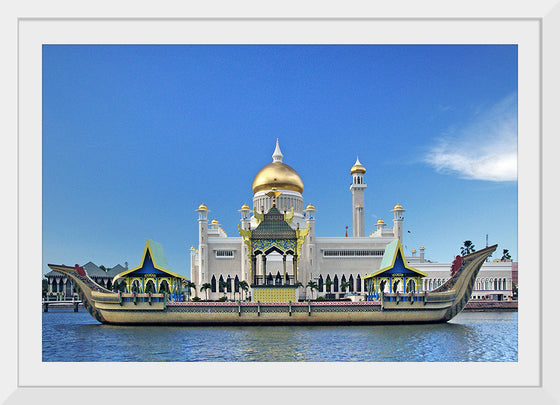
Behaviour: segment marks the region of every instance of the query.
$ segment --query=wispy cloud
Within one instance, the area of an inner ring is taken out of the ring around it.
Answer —
[[[451,173],[459,175],[461,178],[492,181],[517,181],[517,93],[505,98],[493,106],[479,113],[468,123],[460,128],[452,130],[442,136],[424,157],[424,161],[441,173]]]

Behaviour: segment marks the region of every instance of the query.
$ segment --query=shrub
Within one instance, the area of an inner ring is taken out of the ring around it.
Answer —
[[[192,301],[201,301],[201,298],[197,296],[196,296],[192,298]]]
[[[223,296],[219,298],[218,301],[221,302],[225,302],[227,299],[227,297],[225,296]]]

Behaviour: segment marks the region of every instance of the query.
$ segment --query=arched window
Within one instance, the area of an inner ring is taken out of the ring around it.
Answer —
[[[139,282],[138,280],[134,280],[132,283],[131,288],[131,292],[135,293],[139,293],[140,289]]]
[[[211,292],[216,292],[217,290],[217,285],[215,275],[213,275],[211,281]]]
[[[144,292],[147,293],[155,293],[156,291],[154,283],[152,280],[148,280],[148,281],[145,285]]]
[[[222,275],[221,274],[219,279],[218,286],[218,290],[221,294],[222,293],[224,292],[224,288],[223,286],[224,280]]]
[[[159,293],[170,293],[170,287],[167,281],[168,280],[164,280],[160,282]]]
[[[349,278],[349,292],[354,292],[354,280],[352,275],[350,275]]]
[[[411,279],[407,282],[406,293],[415,292],[416,288],[414,287],[416,286],[415,281]]]
[[[318,290],[319,292],[323,292],[323,283],[324,283],[322,275],[319,276],[318,285]]]
[[[498,283],[497,281],[499,280],[495,279],[494,280],[494,290],[498,290]]]
[[[399,283],[400,283],[400,280],[395,280],[393,284],[392,291],[393,293],[397,292]]]
[[[281,276],[279,271],[278,271],[276,276],[275,279],[275,284],[277,285],[281,285],[282,283],[282,276]]]
[[[326,286],[326,292],[330,293],[331,291],[331,282],[330,275],[327,275],[326,284],[325,282]]]
[[[234,281],[234,290],[237,294],[239,291],[239,279],[237,275],[236,274]]]
[[[358,273],[356,280],[356,288],[357,292],[361,292],[362,288],[361,290],[361,278],[359,274]]]
[[[339,276],[335,275],[333,281],[333,292],[338,292],[339,290],[339,282],[338,277]]]
[[[346,292],[346,288],[345,283],[346,285],[346,279],[344,274],[341,279],[341,292]]]

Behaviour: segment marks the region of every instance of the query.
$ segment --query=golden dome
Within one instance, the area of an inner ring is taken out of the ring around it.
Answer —
[[[357,157],[356,163],[352,167],[350,171],[351,174],[360,173],[365,174],[366,172],[366,170],[364,166],[360,163],[358,158]]]
[[[402,210],[403,208],[400,204],[396,204],[393,209],[396,210]]]
[[[315,208],[312,204],[308,204],[306,208],[306,210],[315,210]]]
[[[266,190],[271,190],[273,187],[280,190],[282,189],[294,191],[302,193],[304,188],[302,180],[296,171],[290,166],[278,161],[269,164],[262,168],[257,174],[254,179],[252,186],[253,193]]]
[[[241,210],[250,210],[250,208],[247,204],[243,204],[241,208]]]
[[[218,220],[214,219],[211,221],[211,224],[219,224]]]
[[[378,219],[377,224],[384,224],[384,223],[383,219]]]
[[[200,210],[207,210],[207,206],[204,204],[200,204],[198,208]]]
[[[416,251],[416,249],[412,249],[412,252],[415,253]]]
[[[425,249],[423,245],[419,247],[421,248],[419,249]]]

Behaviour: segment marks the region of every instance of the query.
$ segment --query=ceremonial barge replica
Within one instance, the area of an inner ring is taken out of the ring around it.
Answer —
[[[385,283],[388,277],[394,276],[419,278],[421,274],[415,273],[403,258],[400,243],[397,239],[393,246],[388,246],[381,269],[366,277],[368,291],[365,301],[354,302],[340,301],[268,302],[255,300],[258,296],[265,297],[272,289],[288,291],[295,297],[296,286],[252,285],[254,302],[203,302],[183,301],[183,296],[176,294],[180,282],[168,271],[159,275],[170,280],[170,293],[117,293],[104,288],[95,283],[80,266],[48,265],[53,270],[63,274],[72,280],[85,308],[95,319],[104,324],[133,325],[266,325],[329,324],[372,324],[439,323],[448,321],[461,312],[470,298],[477,275],[483,263],[496,250],[497,244],[462,257],[456,256],[451,269],[451,278],[438,288],[428,292],[387,293]],[[148,275],[147,270],[156,273],[164,269],[160,259],[158,265],[158,245],[148,239],[141,266],[127,271],[125,276],[138,272]]]

